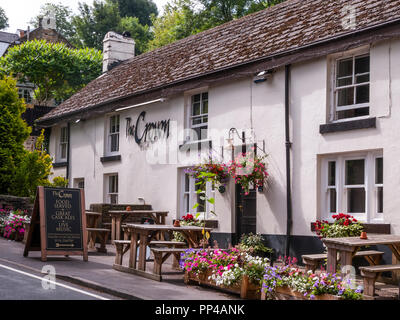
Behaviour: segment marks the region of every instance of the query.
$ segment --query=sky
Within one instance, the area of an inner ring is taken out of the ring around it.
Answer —
[[[56,4],[61,2],[63,5],[68,6],[75,12],[73,13],[78,13],[78,2],[92,4],[94,0],[25,0],[0,0],[0,5],[4,10],[8,19],[9,27],[1,31],[3,31],[15,33],[17,29],[27,29],[30,20],[39,14],[40,7],[46,3],[54,3]],[[167,0],[153,0],[156,4],[160,12],[162,11],[162,7],[169,1]]]

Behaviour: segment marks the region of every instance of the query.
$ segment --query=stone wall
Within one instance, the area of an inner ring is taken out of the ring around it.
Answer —
[[[4,209],[9,208],[16,209],[27,210],[29,215],[33,214],[32,213],[33,208],[33,204],[30,200],[30,198],[22,197],[18,197],[7,195],[0,195],[0,209]]]

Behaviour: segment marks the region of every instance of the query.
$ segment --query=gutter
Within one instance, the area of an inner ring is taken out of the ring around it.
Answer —
[[[291,153],[291,148],[292,144],[290,140],[290,120],[289,122],[290,114],[290,77],[291,65],[286,65],[285,68],[285,136],[286,158],[286,194],[287,216],[286,244],[285,251],[286,258],[290,256],[291,233],[293,221],[292,214],[292,205],[291,182],[291,163],[290,159]]]
[[[66,178],[68,182],[68,188],[70,185],[69,177],[70,175],[70,154],[71,150],[70,135],[70,122],[68,122],[67,125],[68,142],[67,153],[67,161],[66,174]]]

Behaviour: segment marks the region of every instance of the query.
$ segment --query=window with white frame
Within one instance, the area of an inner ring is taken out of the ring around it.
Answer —
[[[114,154],[119,152],[119,143],[120,123],[120,116],[118,115],[114,115],[109,117],[108,130],[107,146],[107,150],[106,154]]]
[[[381,152],[365,152],[365,153],[331,156],[323,158],[321,167],[322,187],[321,202],[322,218],[327,220],[331,219],[332,215],[340,213],[347,213],[362,221],[367,222],[379,221],[383,219],[383,158]]]
[[[370,54],[364,54],[362,55],[354,55],[349,57],[336,60],[335,69],[334,73],[335,77],[333,95],[334,103],[330,121],[340,121],[362,117],[367,117],[370,113]]]
[[[195,178],[183,172],[182,177],[181,207],[180,216],[182,217],[188,213],[195,215],[200,212],[201,216],[205,215],[207,219],[212,217],[211,211],[214,211],[214,205],[200,198],[205,196],[203,194],[198,194],[197,191],[200,187],[196,183]],[[206,187],[206,194],[207,198],[215,198],[215,189],[211,182],[207,182]],[[200,204],[197,208],[193,209],[196,203]]]
[[[67,160],[68,146],[68,127],[61,127],[60,130],[59,149],[58,156],[58,160],[61,161],[65,161]]]
[[[195,94],[191,96],[191,102],[190,113],[189,126],[195,133],[193,140],[203,140],[207,138],[208,122],[208,92],[202,92],[204,93]]]
[[[117,204],[118,202],[118,174],[109,174],[111,175],[106,175],[106,202],[112,204]]]
[[[23,88],[19,88],[18,91],[20,100],[22,98],[24,98],[25,102],[28,104],[32,103],[33,99],[33,90],[31,89]]]

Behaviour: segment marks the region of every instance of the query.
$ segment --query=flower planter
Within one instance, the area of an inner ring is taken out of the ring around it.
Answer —
[[[261,286],[253,285],[247,276],[243,276],[241,282],[231,286],[218,286],[212,281],[207,278],[212,275],[212,270],[208,270],[197,275],[191,272],[185,271],[184,280],[186,284],[196,283],[199,285],[204,285],[223,291],[231,293],[240,295],[241,299],[248,299],[259,300],[261,296]]]
[[[310,300],[301,293],[297,291],[295,291],[288,287],[277,287],[275,293],[275,300]],[[340,300],[340,297],[329,294],[324,294],[320,295],[318,295],[312,300]],[[266,295],[264,291],[262,291],[261,296],[261,300],[266,300]]]

